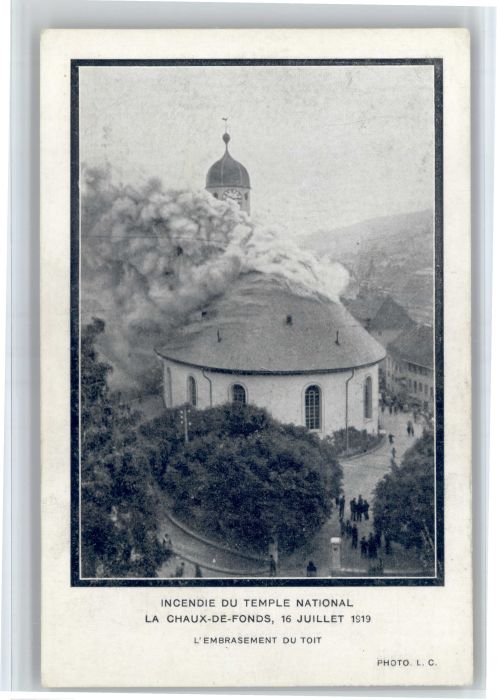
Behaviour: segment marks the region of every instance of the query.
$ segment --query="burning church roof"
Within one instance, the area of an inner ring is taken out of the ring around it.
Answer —
[[[342,305],[316,295],[298,294],[287,286],[283,280],[271,276],[252,273],[240,277],[224,295],[215,299],[204,311],[180,329],[167,345],[156,351],[162,358],[206,369],[247,374],[287,374],[337,371],[376,363],[385,357],[385,351],[347,311]]]

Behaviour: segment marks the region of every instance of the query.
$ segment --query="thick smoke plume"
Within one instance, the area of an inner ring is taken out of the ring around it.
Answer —
[[[330,262],[325,256],[318,260],[310,253],[302,251],[281,233],[255,225],[235,203],[217,200],[206,192],[165,190],[157,179],[140,188],[112,185],[109,172],[95,169],[85,169],[82,176],[81,242],[82,260],[81,291],[82,322],[87,322],[94,315],[106,321],[106,331],[100,350],[114,366],[113,383],[117,389],[142,393],[158,388],[158,364],[152,349],[166,342],[173,329],[184,324],[191,313],[205,307],[215,298],[226,293],[233,281],[256,271],[287,287],[292,293],[337,301],[348,280],[348,273],[341,265]]]

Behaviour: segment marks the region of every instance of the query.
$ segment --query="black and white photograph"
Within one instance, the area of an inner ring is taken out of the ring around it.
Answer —
[[[298,586],[439,585],[444,584],[442,151],[443,96],[442,61],[436,58],[326,60],[72,60],[71,75],[71,581],[73,586],[169,585]]]

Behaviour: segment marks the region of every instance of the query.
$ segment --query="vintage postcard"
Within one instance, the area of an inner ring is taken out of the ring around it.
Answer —
[[[48,30],[42,38],[41,113],[42,302],[43,680],[46,686],[235,686],[464,685],[472,680],[469,36],[465,30]]]

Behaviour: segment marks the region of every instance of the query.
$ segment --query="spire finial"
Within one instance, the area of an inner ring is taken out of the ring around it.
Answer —
[[[223,117],[222,119],[225,123],[225,131],[222,138],[226,145],[226,149],[228,148],[228,144],[230,140],[230,136],[228,132],[228,119],[227,117]]]

